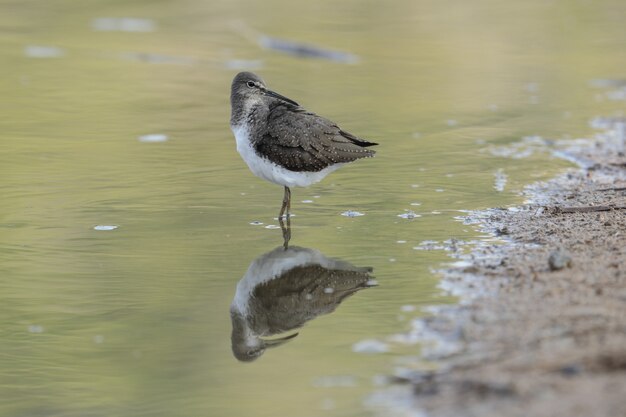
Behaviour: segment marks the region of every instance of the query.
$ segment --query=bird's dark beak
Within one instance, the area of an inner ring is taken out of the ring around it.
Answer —
[[[266,348],[272,348],[277,347],[285,343],[286,343],[296,337],[300,333],[297,333],[284,337],[270,340],[264,339],[264,344]]]
[[[300,105],[296,102],[292,100],[273,91],[265,89],[264,92],[267,95],[281,100],[294,105],[297,106],[299,106]]]

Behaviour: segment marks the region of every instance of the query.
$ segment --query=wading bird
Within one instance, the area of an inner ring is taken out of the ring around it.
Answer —
[[[306,110],[296,102],[269,89],[260,77],[250,72],[241,72],[234,77],[231,88],[231,112],[230,125],[236,139],[237,149],[253,174],[261,178],[284,187],[284,195],[279,217],[280,221],[284,216],[289,220],[291,188],[295,186],[306,187],[323,179],[324,177],[347,163],[363,158],[374,156],[375,152],[366,148],[378,144],[357,137],[341,129],[333,122]]]

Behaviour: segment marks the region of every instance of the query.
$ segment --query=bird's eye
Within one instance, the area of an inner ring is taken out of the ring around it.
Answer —
[[[247,84],[247,86],[251,88],[255,87],[255,83],[252,81],[248,81]]]

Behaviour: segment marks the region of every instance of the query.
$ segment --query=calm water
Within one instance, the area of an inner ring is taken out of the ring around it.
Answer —
[[[480,235],[454,219],[463,210],[520,203],[517,193],[525,183],[551,176],[568,165],[552,157],[534,136],[553,138],[589,135],[589,118],[623,111],[623,103],[590,86],[590,79],[624,77],[626,59],[625,7],[623,1],[518,2],[505,7],[498,1],[296,2],[288,1],[56,1],[0,0],[0,289],[0,416],[364,416],[376,412],[363,406],[376,375],[391,373],[405,355],[417,355],[420,348],[388,341],[429,305],[455,302],[437,289],[437,277],[431,271],[450,259],[444,250],[414,250],[422,241],[471,240]],[[331,312],[307,322],[294,340],[267,352],[253,363],[239,363],[232,354],[230,305],[238,282],[251,264],[282,244],[276,220],[283,190],[252,176],[237,153],[229,126],[229,84],[235,72],[248,68],[262,75],[271,88],[340,123],[348,131],[380,143],[377,157],[342,169],[311,188],[293,190],[293,244],[324,259],[338,259],[358,267],[371,267],[378,286],[359,291]],[[343,61],[295,56],[272,49],[278,45],[265,35],[352,54]],[[371,339],[387,343],[388,353],[355,353],[352,349]],[[340,215],[349,209],[366,215],[352,218]],[[411,210],[421,216],[411,219],[397,217]],[[113,230],[95,230],[95,226],[118,226]]]

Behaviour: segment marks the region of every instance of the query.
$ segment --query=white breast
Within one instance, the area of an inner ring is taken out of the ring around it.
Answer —
[[[320,181],[327,175],[344,165],[343,163],[332,165],[318,172],[297,172],[288,170],[258,155],[253,148],[249,139],[249,130],[242,126],[234,126],[230,125],[236,139],[237,150],[252,172],[252,173],[261,178],[276,184],[289,187],[299,186],[300,187],[306,187],[312,184]]]

